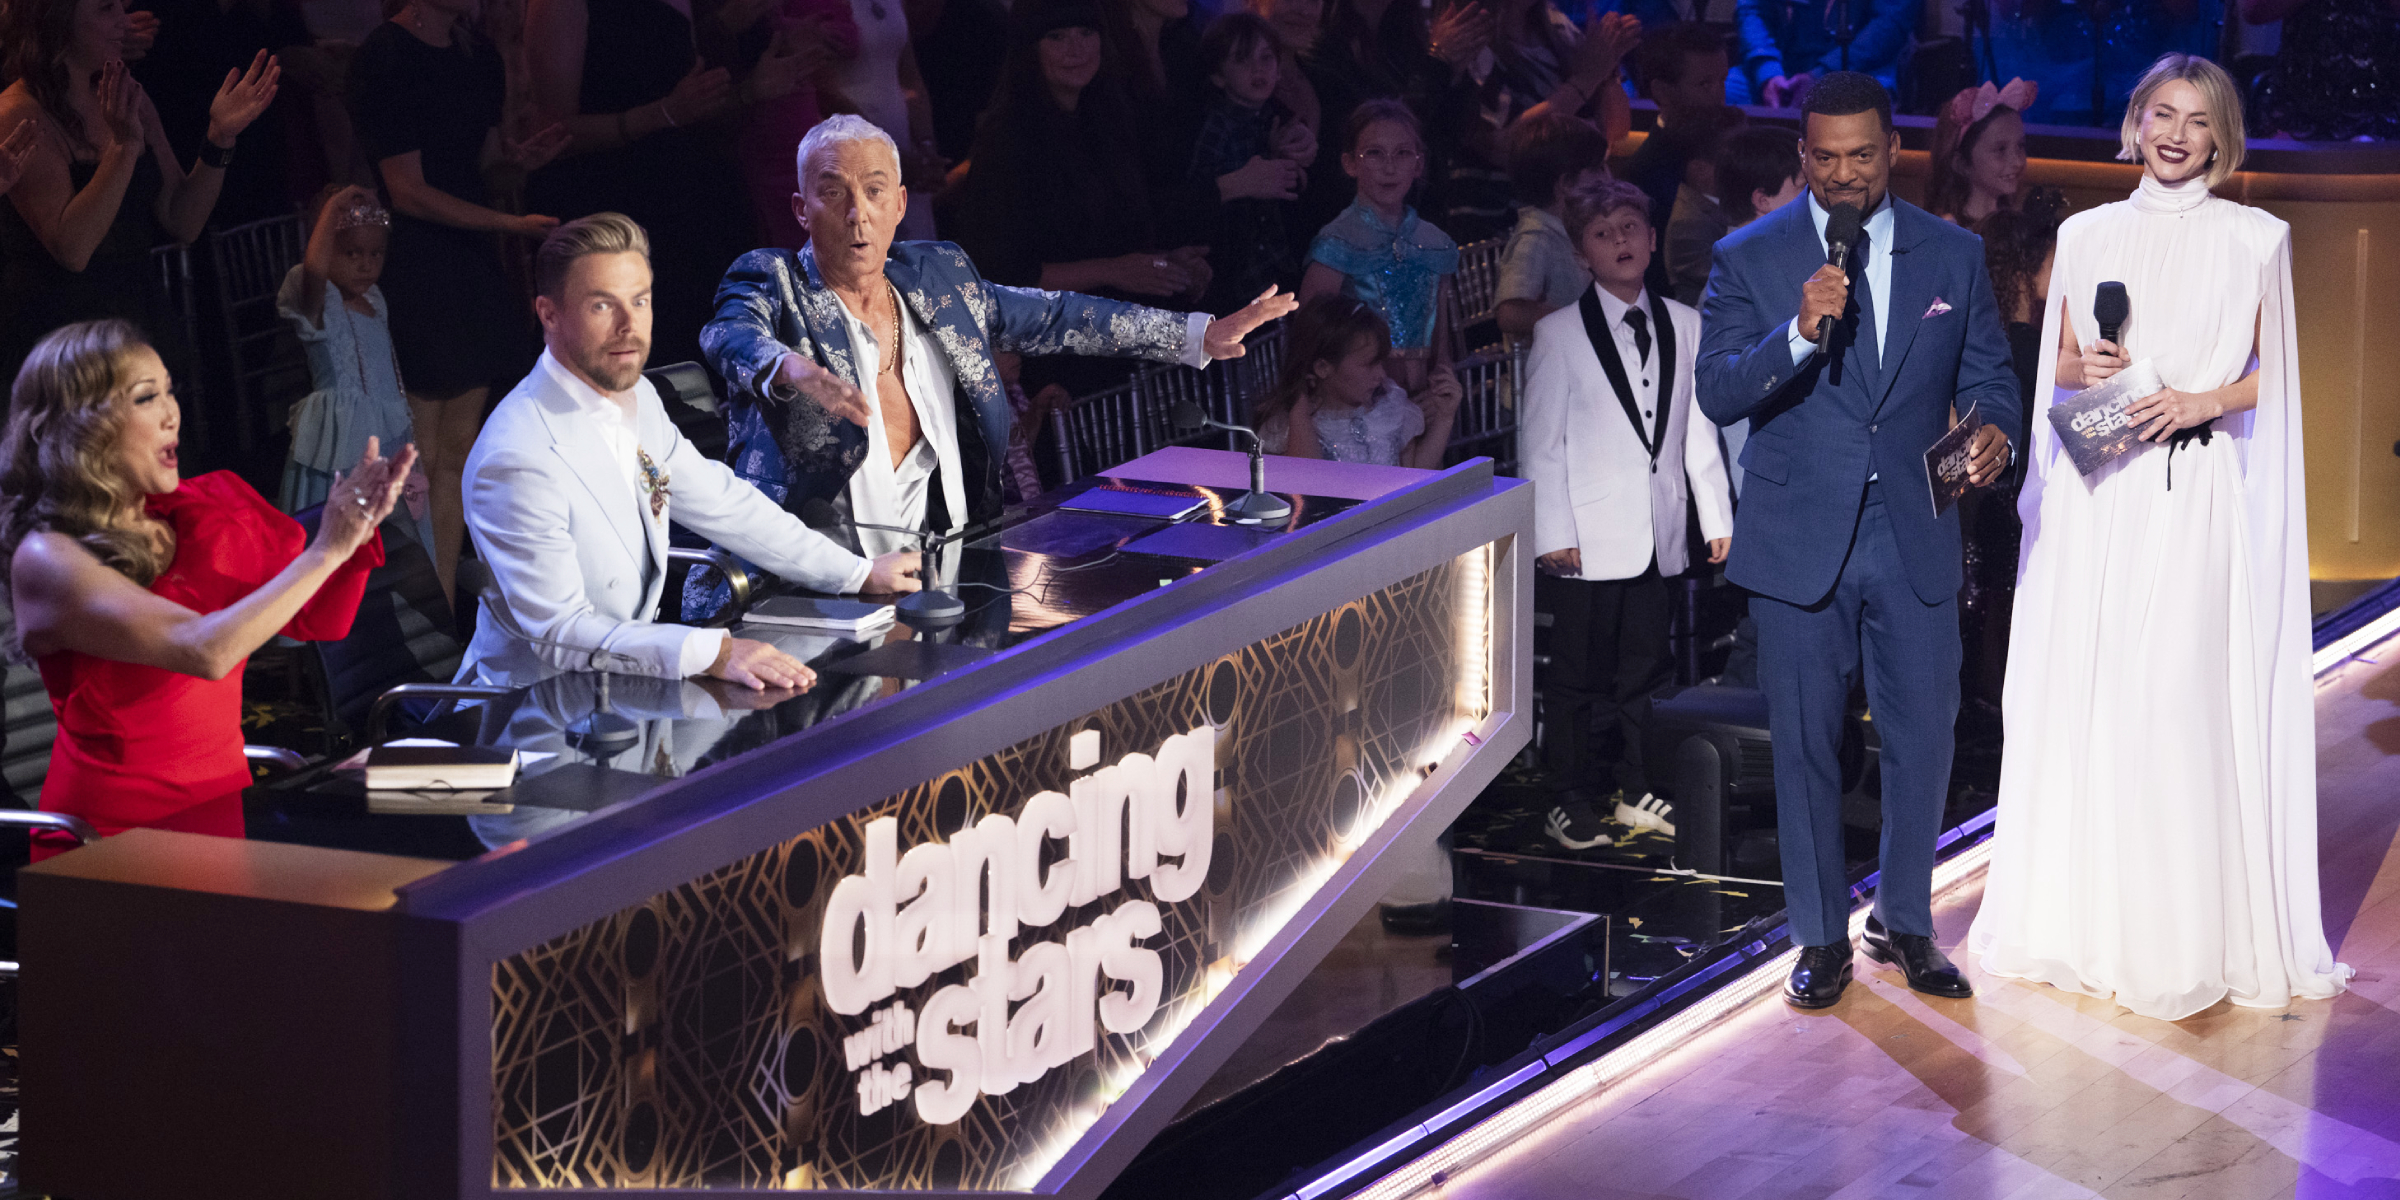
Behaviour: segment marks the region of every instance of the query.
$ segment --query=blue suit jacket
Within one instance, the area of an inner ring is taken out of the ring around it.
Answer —
[[[940,345],[957,380],[956,410],[968,513],[950,515],[956,524],[988,518],[1001,510],[999,472],[1013,414],[993,356],[1001,350],[1033,355],[1070,354],[1179,361],[1188,335],[1187,315],[1089,296],[1004,286],[985,281],[958,247],[946,242],[894,242],[884,270],[900,296]],[[758,395],[757,382],[789,352],[801,353],[857,386],[867,385],[852,352],[839,301],[824,282],[810,248],[797,252],[768,248],[747,253],[729,269],[718,291],[715,316],[701,331],[702,348],[731,391],[729,457],[735,472],[795,513],[810,499],[831,499],[843,490],[867,451],[863,428],[833,416],[805,396],[784,405]]]
[[[1829,351],[1793,364],[1785,325],[1796,316],[1803,284],[1826,260],[1805,199],[1797,200],[1720,240],[1703,306],[1702,344],[1696,364],[1698,404],[1719,425],[1749,418],[1753,428],[1740,459],[1746,474],[1728,573],[1731,582],[1790,604],[1809,605],[1830,594],[1846,559],[1867,481],[1879,473],[1904,567],[1915,593],[1929,605],[1957,592],[1962,572],[1958,509],[1936,519],[1922,453],[1950,427],[1953,404],[1961,414],[1974,404],[1980,420],[2010,430],[2019,420],[2018,388],[1978,237],[1895,197],[1890,295],[1874,298],[1888,310],[1884,350],[1871,355],[1853,338],[1860,317],[1855,300]]]

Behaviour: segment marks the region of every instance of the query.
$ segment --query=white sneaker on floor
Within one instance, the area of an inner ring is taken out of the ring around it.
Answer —
[[[1614,817],[1618,822],[1640,829],[1650,829],[1670,837],[1675,835],[1672,803],[1646,792],[1639,800],[1630,802],[1620,799],[1615,808]]]
[[[1569,850],[1581,850],[1613,845],[1613,840],[1603,829],[1590,804],[1579,800],[1549,810],[1546,823],[1546,834],[1552,841]]]

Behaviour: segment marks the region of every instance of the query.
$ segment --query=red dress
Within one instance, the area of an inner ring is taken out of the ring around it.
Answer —
[[[251,781],[241,734],[242,667],[215,682],[161,668],[62,651],[35,660],[60,725],[41,793],[42,809],[81,816],[105,836],[136,827],[156,827],[231,837],[243,836],[241,793]],[[253,592],[297,558],[309,541],[302,528],[229,470],[184,480],[176,492],[148,498],[147,510],[171,523],[176,535],[175,557],[149,590],[202,614],[222,610]],[[385,561],[379,533],[342,564],[282,632],[300,640],[335,640],[348,635],[370,571]]]

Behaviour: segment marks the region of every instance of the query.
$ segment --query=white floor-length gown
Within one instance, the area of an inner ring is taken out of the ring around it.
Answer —
[[[2300,410],[2292,304],[2289,226],[2267,213],[2209,195],[2197,180],[2172,189],[2146,175],[2132,198],[2072,216],[2060,229],[2044,328],[2028,482],[2020,505],[2026,526],[2004,698],[2006,737],[1997,828],[1984,899],[1968,941],[1986,971],[2107,998],[2145,1016],[2179,1020],[2225,999],[2256,1008],[2337,994],[2350,974],[2329,951],[2319,905],[2314,744]],[[2132,305],[2119,339],[2134,360],[2151,359],[2168,387],[2199,393],[2238,381],[2258,361],[2259,408],[2217,420],[2209,442],[2142,448],[2085,479],[2064,454],[2045,414],[2055,385],[2055,347],[2068,309],[2079,342],[2098,338],[2091,302],[2099,282],[2122,281]]]

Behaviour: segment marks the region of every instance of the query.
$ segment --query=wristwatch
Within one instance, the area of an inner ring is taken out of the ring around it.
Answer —
[[[234,147],[230,146],[220,147],[204,138],[197,157],[199,163],[222,171],[228,169],[234,157]]]

